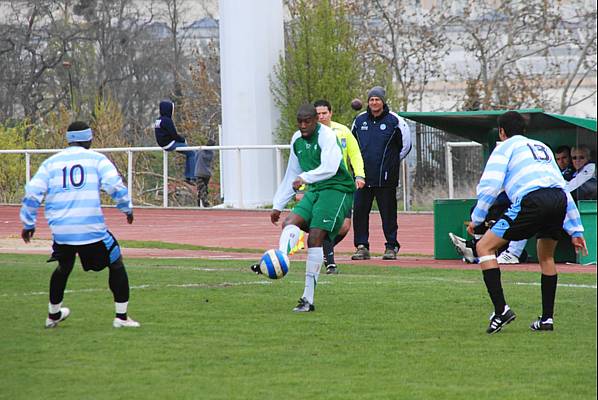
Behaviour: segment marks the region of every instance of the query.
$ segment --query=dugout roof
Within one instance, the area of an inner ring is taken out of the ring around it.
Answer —
[[[560,145],[565,144],[571,146],[582,144],[590,146],[595,157],[596,144],[597,120],[593,119],[547,113],[542,109],[523,109],[518,111],[523,115],[527,122],[527,136],[545,142],[554,149]],[[510,110],[495,110],[489,111],[439,112],[402,112],[398,114],[403,117],[482,144],[489,152],[493,149],[498,138],[496,123],[497,117]]]

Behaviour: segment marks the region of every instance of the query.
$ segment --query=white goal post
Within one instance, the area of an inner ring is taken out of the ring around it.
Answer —
[[[483,145],[474,141],[470,142],[446,142],[445,152],[446,168],[448,191],[448,195],[449,199],[454,199],[454,186],[453,171],[452,148],[455,147],[480,147]]]

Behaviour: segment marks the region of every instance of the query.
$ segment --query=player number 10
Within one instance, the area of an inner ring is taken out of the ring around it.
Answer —
[[[78,188],[82,186],[84,182],[84,170],[82,166],[78,164],[71,166],[70,171],[67,166],[62,169],[63,181],[63,188],[66,189],[69,187],[69,184],[76,188]]]

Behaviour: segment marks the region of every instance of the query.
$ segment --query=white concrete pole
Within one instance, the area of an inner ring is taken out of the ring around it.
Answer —
[[[279,119],[279,113],[274,104],[270,90],[270,80],[273,73],[273,69],[284,49],[283,11],[282,0],[219,0],[220,26],[221,91],[222,111],[222,145],[239,145],[274,144],[274,131]],[[223,151],[222,177],[224,190],[223,194],[225,205],[236,207],[253,207],[265,204],[271,204],[276,185],[276,159],[275,152],[270,150],[244,150],[241,158],[232,151]]]

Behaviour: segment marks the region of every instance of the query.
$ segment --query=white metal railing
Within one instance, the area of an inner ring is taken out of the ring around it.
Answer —
[[[285,167],[282,163],[283,159],[281,151],[290,149],[290,145],[239,145],[237,146],[192,146],[175,149],[178,152],[201,150],[211,150],[236,151],[237,172],[237,176],[242,176],[242,155],[243,151],[252,150],[259,150],[270,149],[275,150],[276,174],[276,182],[280,183],[282,179]],[[129,193],[132,200],[133,196],[133,153],[139,152],[156,151],[161,151],[163,154],[163,167],[162,171],[163,189],[163,207],[168,207],[168,177],[169,173],[168,164],[168,152],[159,147],[126,147],[124,148],[93,148],[94,151],[105,153],[127,153],[127,163],[126,180]],[[23,154],[25,157],[25,167],[26,183],[31,179],[31,154],[49,154],[58,153],[64,149],[26,149],[4,150],[0,149],[0,155],[5,154]],[[404,159],[402,162],[402,182],[404,203],[403,205],[404,211],[410,211],[410,189],[407,183],[409,173],[407,164]],[[240,207],[243,208],[243,200],[242,179],[237,180]],[[452,172],[450,175],[450,193],[452,193]],[[452,160],[449,168],[452,171]],[[461,143],[451,143],[459,145]]]
[[[479,147],[483,145],[476,142],[447,142],[446,145],[445,155],[446,165],[447,170],[446,171],[447,176],[448,194],[449,199],[454,199],[454,186],[453,171],[452,148],[455,147]]]
[[[133,152],[161,151],[163,154],[163,169],[162,173],[163,185],[163,207],[168,207],[168,152],[159,147],[127,147],[125,148],[93,148],[94,151],[105,153],[127,153],[127,183],[129,194],[133,199]],[[282,157],[281,150],[290,149],[290,145],[239,145],[237,146],[192,146],[175,149],[178,152],[201,150],[209,150],[236,151],[236,157],[238,172],[238,176],[242,176],[242,155],[243,151],[250,150],[271,149],[276,151],[276,175],[277,183],[281,182],[282,178]],[[31,179],[31,154],[49,154],[58,153],[64,149],[19,149],[17,150],[0,150],[0,154],[23,154],[25,158],[26,183]],[[239,179],[237,183],[239,187],[240,204],[243,204],[242,193],[242,179]]]

